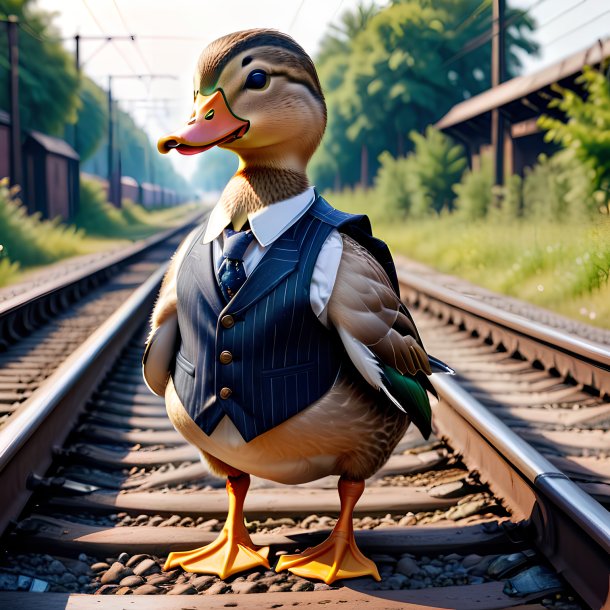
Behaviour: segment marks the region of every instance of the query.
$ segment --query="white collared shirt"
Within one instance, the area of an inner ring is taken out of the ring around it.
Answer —
[[[255,238],[248,247],[244,255],[244,269],[249,276],[272,244],[304,215],[315,200],[315,192],[312,186],[303,192],[289,199],[275,203],[248,215],[251,230]],[[342,240],[337,230],[333,229],[322,246],[315,265],[310,286],[310,300],[313,312],[323,324],[327,325],[326,308],[334,286],[343,248]],[[212,211],[202,243],[213,243],[213,257],[215,269],[218,270],[222,261],[223,231],[231,222],[223,207],[217,205]]]

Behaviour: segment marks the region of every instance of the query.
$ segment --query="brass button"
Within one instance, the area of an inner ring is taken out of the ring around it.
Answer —
[[[220,353],[219,359],[221,363],[225,365],[231,363],[233,359],[233,357],[230,351],[225,350]]]
[[[232,394],[232,390],[231,389],[227,387],[223,387],[220,391],[220,398],[224,400],[224,399],[228,399],[231,395]]]
[[[221,318],[221,323],[224,328],[228,329],[234,326],[235,322],[235,321],[232,315],[226,315]]]

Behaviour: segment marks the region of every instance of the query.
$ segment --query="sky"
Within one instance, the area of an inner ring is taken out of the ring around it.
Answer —
[[[337,22],[342,13],[358,6],[358,0],[37,0],[38,7],[57,13],[54,23],[66,41],[66,48],[74,51],[73,35],[81,35],[81,60],[84,71],[103,87],[107,87],[108,75],[113,75],[113,95],[149,133],[153,141],[181,125],[190,116],[192,101],[192,76],[199,53],[210,41],[233,31],[255,27],[271,27],[287,33],[294,37],[310,55],[315,56],[320,41],[329,25]],[[522,57],[525,74],[536,71],[594,43],[597,39],[610,37],[610,0],[509,0],[509,5],[529,10],[540,26],[536,38],[543,48],[540,57]],[[169,155],[179,171],[188,177],[195,169],[198,158]],[[85,39],[89,37],[111,36],[124,37],[130,34],[136,35],[136,41],[118,39],[111,42]],[[159,76],[153,79],[136,77],[151,73]],[[376,4],[386,4],[381,0],[376,0]]]

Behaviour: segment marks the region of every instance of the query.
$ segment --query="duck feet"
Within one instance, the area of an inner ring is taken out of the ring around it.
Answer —
[[[341,512],[338,522],[327,540],[315,547],[307,549],[300,554],[282,556],[275,568],[277,572],[287,569],[294,574],[302,577],[319,579],[329,584],[339,579],[352,578],[370,575],[377,581],[381,580],[376,565],[362,554],[358,548],[354,539],[352,519],[353,508],[364,490],[364,481],[350,481],[342,478],[339,482],[339,492],[341,500]]]
[[[177,552],[170,553],[163,568],[164,571],[181,566],[185,571],[204,574],[215,574],[224,579],[233,574],[261,566],[269,568],[268,556],[269,547],[260,548],[253,545],[250,539],[238,541],[240,537],[233,535],[225,527],[214,542],[206,546],[191,551]]]
[[[277,572],[287,569],[294,574],[302,577],[319,579],[329,584],[339,579],[352,578],[370,575],[377,581],[381,580],[376,565],[362,554],[356,545],[355,540],[344,533],[333,532],[327,540],[315,547],[307,549],[301,554],[281,556],[276,568]]]
[[[269,567],[268,559],[269,547],[260,548],[254,545],[244,524],[243,505],[250,481],[249,475],[245,474],[237,477],[227,477],[227,491],[229,498],[229,510],[226,523],[216,540],[207,546],[188,551],[170,553],[162,570],[168,570],[180,566],[187,571],[196,573],[209,574],[216,574],[222,579],[236,573],[260,566]]]

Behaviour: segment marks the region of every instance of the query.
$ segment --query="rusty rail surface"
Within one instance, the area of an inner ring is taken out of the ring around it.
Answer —
[[[536,532],[536,545],[592,608],[604,608],[610,606],[610,515],[605,508],[582,490],[529,444],[521,438],[451,378],[435,375],[434,383],[441,399],[434,411],[433,428],[438,435],[447,439],[450,445],[461,453],[468,467],[479,472],[482,480],[507,503],[515,517],[533,524]],[[502,344],[508,353],[517,352],[527,360],[540,362],[548,369],[554,368],[562,375],[599,391],[602,396],[610,394],[610,351],[605,346],[570,335],[492,306],[408,273],[398,271],[403,295],[409,304],[425,310],[438,318],[476,333],[496,346]]]
[[[4,490],[4,503],[0,518],[0,530],[4,530],[9,520],[15,518],[26,503],[31,493],[27,485],[28,478],[33,474],[42,476],[51,463],[53,447],[62,445],[87,400],[126,342],[145,319],[152,306],[166,268],[167,263],[151,276],[113,316],[70,356],[43,384],[38,390],[22,407],[19,414],[12,418],[0,432],[0,489]]]
[[[442,399],[434,408],[434,425],[436,433],[449,439],[449,444],[460,453],[470,469],[476,470],[498,496],[504,499],[512,511],[514,520],[531,524],[536,532],[536,545],[590,606],[602,608],[610,602],[608,591],[608,558],[610,550],[610,521],[604,509],[451,379],[442,376],[434,381]],[[30,494],[26,481],[33,474],[42,476],[51,462],[54,447],[61,445],[98,382],[110,368],[116,356],[148,315],[164,271],[164,267],[157,271],[107,322],[61,366],[29,400],[27,406],[0,431],[0,485],[8,499],[0,516],[1,529],[20,512]],[[541,353],[532,347],[522,348],[522,340],[529,346],[534,341],[521,326],[520,339],[510,338],[510,322],[504,323],[497,309],[491,323],[501,330],[484,329],[484,316],[480,309],[474,314],[475,302],[465,305],[453,314],[437,289],[433,296],[413,288],[408,277],[406,291],[411,302],[424,303],[432,310],[468,325],[475,324],[482,336],[493,334],[494,340],[521,352],[531,349],[531,355]],[[266,604],[280,598],[293,605],[348,603],[366,603],[369,608],[386,607],[402,600],[398,592],[380,593],[376,599],[364,593],[342,590],[315,594],[260,594]],[[232,597],[206,598],[206,607],[233,605],[240,607],[260,607],[257,600]],[[32,599],[29,595],[19,598],[9,594],[0,594],[0,599],[9,600],[16,607],[31,607]],[[130,598],[130,606],[152,604],[166,608],[174,607],[164,598],[153,601]],[[70,598],[75,607],[93,607],[92,597]],[[412,591],[414,604],[428,602],[423,591]],[[606,364],[602,363],[588,381],[602,380]],[[64,595],[52,594],[51,600],[60,607],[68,601]],[[498,605],[458,605],[454,607],[475,608],[506,607]],[[559,348],[562,362],[569,357],[563,341]],[[107,607],[120,607],[119,601],[106,598]],[[546,335],[544,353],[552,349],[551,339]],[[458,589],[446,592],[454,597],[461,595]],[[188,605],[196,608],[196,602],[190,597]],[[183,607],[186,602],[180,601],[176,607]],[[578,357],[586,367],[581,353]]]
[[[26,292],[0,302],[0,352],[27,335],[92,290],[104,283],[124,266],[195,223],[201,218],[202,214],[198,212],[185,223],[152,236],[97,262],[93,262],[60,278],[46,282]]]
[[[548,368],[554,368],[563,376],[569,376],[578,382],[596,389],[603,395],[610,395],[610,351],[607,346],[565,333],[559,330],[500,309],[468,296],[435,284],[412,273],[398,270],[403,297],[411,304],[431,312],[440,318],[458,326],[462,324],[468,329],[492,341],[494,346],[502,344],[509,353],[517,351],[530,361],[541,361]]]

